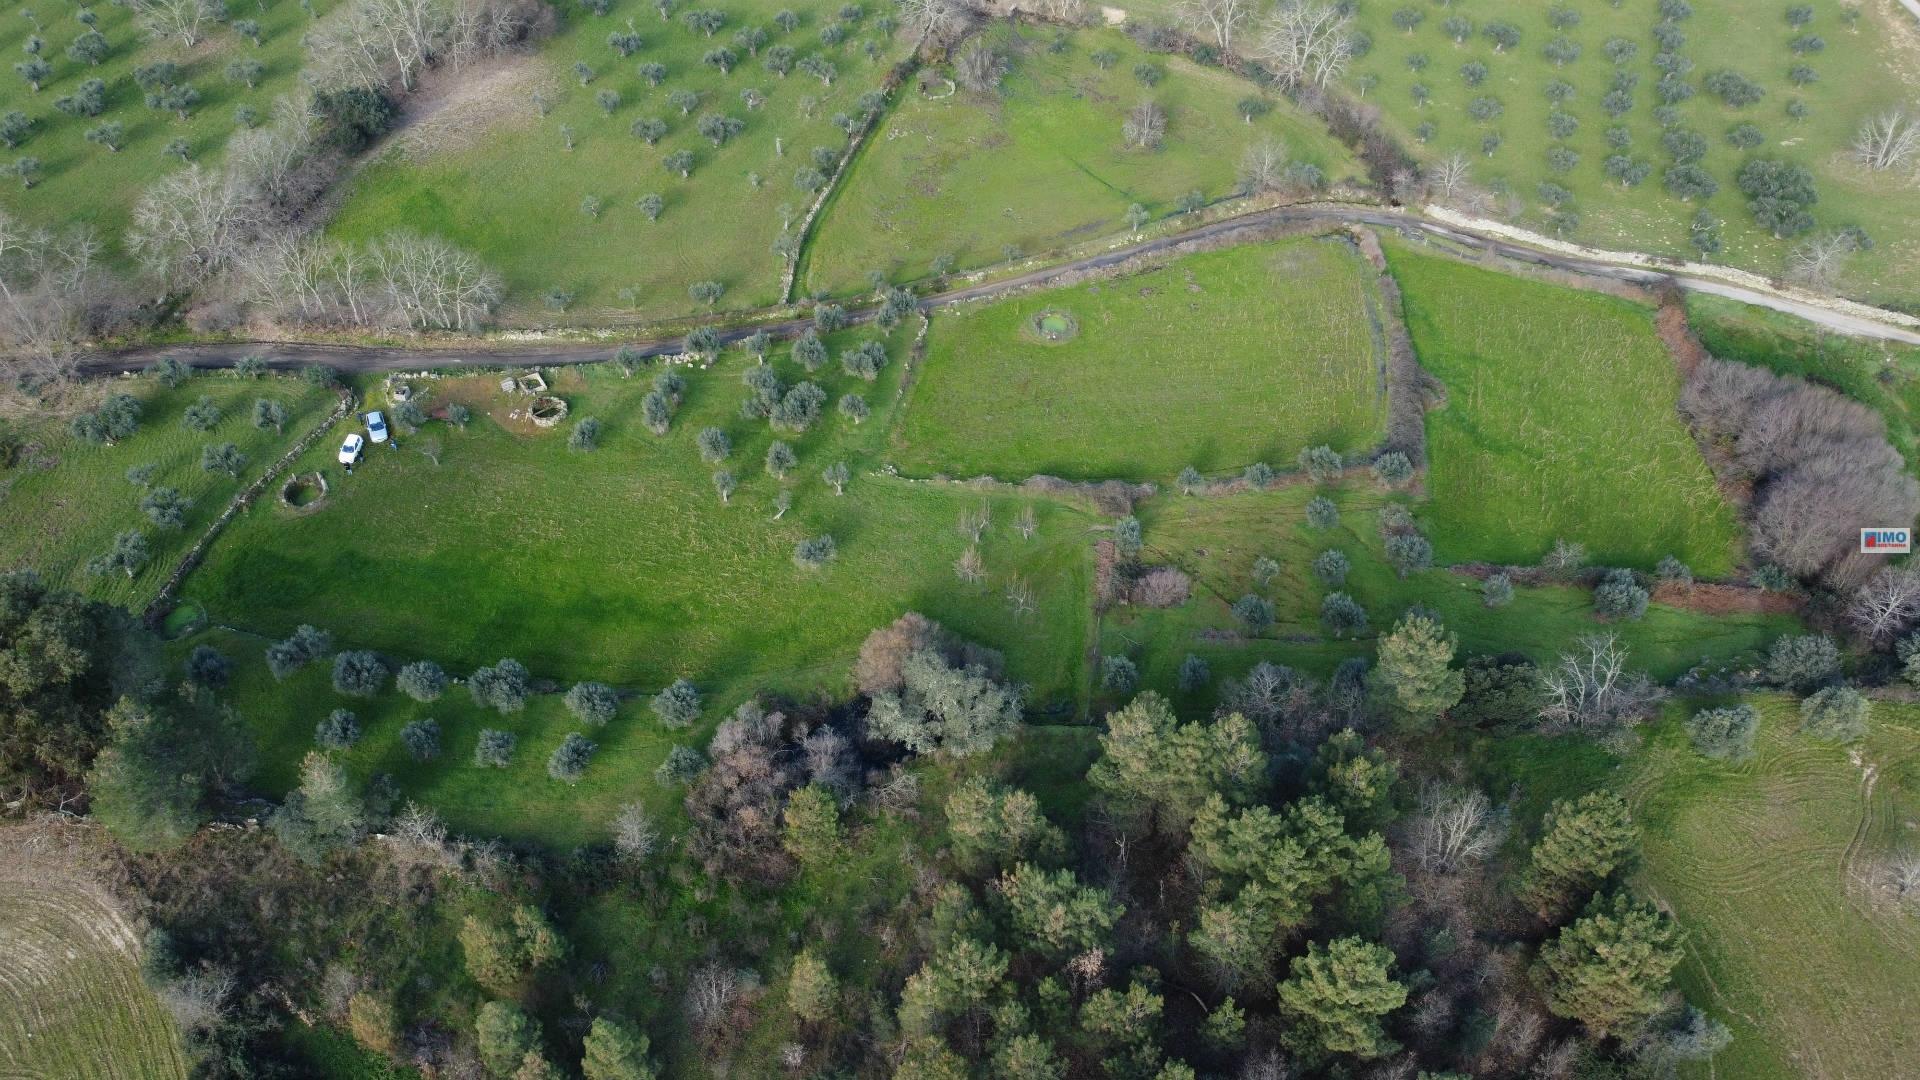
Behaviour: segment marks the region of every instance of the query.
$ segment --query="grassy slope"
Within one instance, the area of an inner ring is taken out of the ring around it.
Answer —
[[[1920,348],[1824,333],[1802,321],[1786,315],[1703,294],[1687,294],[1689,321],[1709,351],[1718,357],[1752,364],[1826,385],[1871,407],[1884,418],[1890,443],[1906,458],[1910,470],[1920,470],[1920,445],[1915,432],[1916,418],[1920,418]]]
[[[844,148],[848,140],[830,119],[881,82],[888,65],[904,55],[904,42],[881,40],[868,17],[839,47],[823,47],[818,38],[839,4],[755,2],[725,7],[729,23],[711,39],[677,21],[663,25],[647,0],[622,0],[603,18],[569,5],[561,33],[539,51],[537,87],[555,104],[550,115],[539,117],[525,89],[493,111],[484,133],[462,132],[459,146],[438,152],[410,152],[406,138],[356,180],[330,231],[343,238],[368,239],[401,227],[437,233],[478,253],[507,282],[506,321],[524,323],[549,317],[541,306],[550,287],[575,293],[574,316],[626,312],[654,318],[690,314],[696,306],[686,292],[693,282],[713,280],[727,287],[721,308],[749,308],[778,303],[783,262],[769,250],[781,230],[781,205],[802,213],[812,197],[792,184],[814,147]],[[701,59],[745,25],[763,26],[774,43],[832,61],[840,72],[831,87],[797,70],[782,80],[739,49],[740,65],[725,77]],[[694,127],[709,110],[743,119],[746,130],[717,151]],[[629,133],[632,122],[645,116],[666,120],[670,133],[652,148]],[[623,60],[605,39],[631,22],[644,41],[641,51]],[[664,169],[660,161],[678,150],[691,150],[697,162],[688,181]],[[703,100],[688,117],[667,102],[674,90],[694,90]],[[659,88],[649,88],[636,69],[647,61],[664,64],[670,73]],[[634,203],[649,192],[663,196],[667,207],[652,224]],[[794,34],[783,34],[771,22],[776,11],[789,6],[803,17]],[[615,89],[623,103],[607,116],[595,102],[600,90]],[[739,96],[749,86],[762,90],[768,101],[750,112]],[[867,60],[859,43],[879,39],[886,49],[878,62]],[[604,208],[596,220],[580,210],[584,198],[600,198]],[[598,74],[583,88],[572,71],[580,61]],[[563,125],[575,129],[577,142],[571,154],[563,149]],[[638,290],[634,305],[619,296],[624,287]],[[765,179],[757,189],[748,180],[754,172]]]
[[[438,468],[413,450],[376,451],[353,478],[340,478],[323,445],[303,467],[325,468],[337,483],[327,505],[310,516],[262,505],[240,519],[185,590],[220,621],[278,636],[300,621],[329,627],[343,640],[406,656],[433,656],[457,671],[513,655],[542,675],[658,687],[683,674],[714,689],[839,690],[854,647],[868,630],[914,608],[1011,652],[1016,676],[1034,684],[1038,701],[1074,703],[1085,624],[1083,515],[1060,504],[1014,496],[985,497],[868,475],[872,445],[881,439],[902,364],[897,358],[876,388],[829,368],[819,376],[834,397],[858,386],[876,403],[875,418],[856,428],[830,410],[811,433],[790,440],[801,463],[788,480],[796,504],[782,521],[770,521],[777,484],[760,466],[771,436],[764,423],[740,419],[742,357],[733,353],[713,371],[689,373],[688,399],[668,436],[658,439],[639,426],[637,412],[648,381],[598,369],[570,370],[556,377],[577,418],[595,414],[606,424],[601,449],[588,455],[568,452],[565,431],[517,436],[480,414],[464,433],[433,425],[447,452]],[[951,566],[966,544],[954,527],[962,511],[986,502],[995,519],[982,548],[991,577],[985,586],[959,587]],[[741,489],[722,507],[693,445],[696,431],[712,423],[731,432]],[[835,536],[840,556],[819,574],[800,571],[791,562],[795,542],[824,533]],[[1041,599],[1037,618],[1015,621],[1000,592],[1017,573]],[[819,472],[834,461],[847,461],[855,474],[844,499],[833,496]],[[1042,532],[1025,542],[1009,528],[1021,504],[1035,506]],[[498,400],[486,378],[461,383],[480,407]],[[801,374],[783,358],[776,363],[790,382]],[[836,353],[856,338],[832,341]]]
[[[1386,409],[1368,325],[1373,273],[1347,246],[1332,240],[1302,240],[1278,246],[1257,245],[1198,255],[1138,276],[1053,290],[936,317],[930,337],[927,362],[912,391],[898,438],[897,462],[911,473],[991,474],[1017,480],[1037,472],[1089,479],[1119,476],[1169,479],[1187,464],[1212,473],[1236,471],[1256,459],[1288,465],[1301,447],[1326,442],[1345,452],[1370,448],[1383,430]],[[1069,313],[1078,323],[1078,336],[1055,345],[1030,332],[1034,316],[1049,309]]]
[[[863,288],[867,272],[880,269],[898,280],[923,277],[935,256],[951,255],[962,270],[1001,262],[1008,245],[1029,256],[1124,230],[1127,207],[1139,202],[1156,216],[1174,212],[1174,200],[1195,189],[1211,200],[1230,195],[1244,148],[1267,139],[1282,143],[1295,158],[1316,163],[1334,180],[1353,171],[1352,159],[1318,124],[1284,105],[1249,126],[1235,112],[1236,103],[1256,88],[1223,71],[1167,56],[1150,56],[1117,30],[1076,32],[1062,54],[1046,51],[1053,31],[996,22],[983,37],[1016,59],[998,97],[959,93],[932,99],[910,83],[897,107],[861,155],[816,228],[806,267],[806,286],[838,292]],[[1127,151],[1120,140],[1124,117],[1143,97],[1158,101],[1169,113],[1166,142],[1158,152]],[[1149,90],[1132,73],[1144,61],[1164,70],[1165,80]],[[1105,48],[1120,60],[1103,72],[1088,57]]]
[[[1867,798],[1861,769],[1844,749],[1812,743],[1793,734],[1799,717],[1790,700],[1760,700],[1764,719],[1756,759],[1736,767],[1715,763],[1692,752],[1675,718],[1657,729],[1632,784],[1645,837],[1644,884],[1669,904],[1688,933],[1688,959],[1679,980],[1691,998],[1734,1029],[1734,1043],[1714,1061],[1714,1075],[1749,1077],[1904,1075],[1920,1043],[1910,1019],[1920,962],[1920,923],[1852,881],[1853,871],[1897,845],[1908,844],[1920,813],[1920,720],[1911,706],[1877,703],[1875,727],[1861,754],[1878,772]]]
[[[45,456],[58,462],[50,469],[35,468],[30,461],[0,473],[0,567],[32,566],[50,581],[82,589],[102,599],[137,606],[153,596],[183,552],[244,484],[258,475],[295,439],[333,407],[333,395],[288,377],[242,380],[224,374],[198,377],[171,391],[148,379],[113,383],[112,391],[133,393],[146,400],[140,427],[133,437],[111,447],[85,444],[72,437],[62,425],[47,423],[14,428],[18,439],[41,446],[26,458]],[[129,467],[147,463],[161,466],[155,486],[174,486],[194,501],[183,530],[163,532],[154,528],[138,507],[143,493],[124,478]],[[147,532],[155,557],[131,582],[123,576],[92,578],[83,571],[86,561],[110,548],[117,533],[136,527]],[[239,482],[202,469],[200,457],[204,445],[234,441],[251,459]],[[222,422],[211,432],[195,432],[181,425],[181,413],[203,394],[212,397],[222,408]],[[291,415],[283,434],[253,426],[251,416],[254,400],[264,397],[282,401]]]
[[[1649,568],[1665,554],[1675,554],[1704,576],[1725,575],[1738,559],[1739,526],[1674,408],[1680,379],[1653,331],[1650,310],[1624,300],[1547,285],[1395,246],[1389,259],[1405,294],[1408,325],[1422,365],[1447,385],[1448,404],[1428,416],[1431,500],[1421,513],[1442,559],[1533,563],[1560,537],[1585,543],[1594,562]]]
[[[1669,163],[1652,110],[1657,106],[1653,0],[1572,4],[1584,21],[1566,34],[1584,47],[1579,60],[1557,69],[1541,52],[1555,34],[1545,19],[1549,6],[1463,0],[1448,7],[1415,5],[1428,16],[1410,36],[1391,24],[1396,3],[1361,4],[1359,20],[1375,44],[1349,76],[1377,75],[1379,86],[1365,96],[1424,158],[1436,161],[1457,149],[1467,154],[1480,185],[1503,180],[1527,207],[1522,223],[1542,228],[1548,212],[1536,194],[1540,181],[1551,180],[1573,191],[1582,222],[1574,240],[1692,258],[1688,226],[1700,202],[1685,204],[1664,192],[1659,177]],[[1771,156],[1802,163],[1816,174],[1821,201],[1814,214],[1824,227],[1860,224],[1878,241],[1875,250],[1855,259],[1842,290],[1874,302],[1913,302],[1920,297],[1920,237],[1911,208],[1920,191],[1902,180],[1866,173],[1847,161],[1845,151],[1865,117],[1912,98],[1920,85],[1911,18],[1890,1],[1869,3],[1855,31],[1842,26],[1839,0],[1812,0],[1817,15],[1808,29],[1827,40],[1825,52],[1798,59],[1786,46],[1796,34],[1781,17],[1787,4],[1757,6],[1744,0],[1695,0],[1693,17],[1682,24],[1696,96],[1680,105],[1684,125],[1702,132],[1713,146],[1703,164],[1720,183],[1720,192],[1703,204],[1725,223],[1726,250],[1715,259],[1768,274],[1781,273],[1789,246],[1754,225],[1733,179],[1748,156]],[[1600,105],[1614,71],[1601,46],[1616,34],[1640,45],[1628,68],[1640,76],[1633,109],[1620,120],[1633,132],[1632,154],[1654,165],[1653,177],[1636,189],[1624,189],[1603,174],[1610,120]],[[1565,142],[1582,156],[1570,173],[1554,174],[1544,158],[1551,145],[1543,86],[1556,77],[1577,88],[1565,109],[1580,120],[1579,130]],[[1739,70],[1768,91],[1758,104],[1733,110],[1699,87],[1706,74],[1725,68]],[[1497,18],[1522,28],[1517,48],[1498,55],[1477,28]],[[1725,129],[1744,120],[1758,125],[1769,140],[1755,151],[1739,151],[1724,140]],[[1485,93],[1502,99],[1506,113],[1495,123],[1478,125],[1466,114],[1467,103]],[[1442,30],[1443,18],[1455,11],[1473,20],[1477,36],[1458,48]],[[1491,72],[1479,89],[1469,88],[1457,72],[1470,59],[1485,63]],[[1802,61],[1817,69],[1819,82],[1798,89],[1786,78],[1789,68]],[[1812,109],[1808,119],[1796,123],[1783,113],[1787,101],[1798,96]],[[1480,153],[1482,135],[1499,132],[1505,141],[1491,160]],[[1411,133],[1424,121],[1438,128],[1431,145],[1417,147]],[[1416,107],[1409,88],[1417,81],[1431,88],[1427,106]],[[1408,69],[1407,56],[1427,54],[1431,64],[1418,75]]]
[[[33,135],[16,150],[0,152],[8,164],[24,155],[41,159],[45,177],[30,191],[10,179],[0,186],[0,206],[38,225],[86,224],[115,252],[141,192],[158,177],[181,166],[162,151],[176,137],[188,139],[194,160],[213,160],[238,126],[233,110],[245,102],[269,120],[274,99],[294,87],[302,61],[300,39],[313,20],[292,0],[255,4],[240,0],[232,6],[233,19],[254,19],[262,27],[263,45],[256,47],[226,26],[211,26],[208,38],[189,51],[173,42],[147,43],[126,8],[109,3],[90,4],[113,51],[97,68],[67,57],[67,46],[87,28],[73,17],[78,5],[11,7],[0,15],[0,55],[7,56],[9,68],[0,79],[0,113],[18,109],[36,121]],[[148,108],[131,75],[133,67],[165,59],[179,63],[202,98],[187,122]],[[75,117],[55,110],[52,103],[92,77],[107,82],[108,109],[98,118]],[[25,58],[23,42],[36,32],[47,43],[43,54],[56,76],[33,95],[10,65]],[[254,90],[224,80],[226,64],[243,57],[258,59],[267,70]],[[118,121],[125,126],[126,142],[117,154],[83,139],[85,131],[104,121]],[[314,9],[323,14],[333,6],[331,0],[315,0]],[[38,27],[25,16],[29,10],[39,14]]]
[[[1304,504],[1315,493],[1304,486],[1262,493],[1210,498],[1160,497],[1142,507],[1147,561],[1179,565],[1193,577],[1195,599],[1172,611],[1115,608],[1103,618],[1102,651],[1130,654],[1140,668],[1143,686],[1157,689],[1196,712],[1212,705],[1214,690],[1184,696],[1176,692],[1177,667],[1190,651],[1208,660],[1215,679],[1239,676],[1259,660],[1273,660],[1324,676],[1348,655],[1372,656],[1372,641],[1322,641],[1319,617],[1321,599],[1329,590],[1311,574],[1311,562],[1323,549],[1341,549],[1354,565],[1344,589],[1367,609],[1376,635],[1416,602],[1437,613],[1460,640],[1460,656],[1516,651],[1548,663],[1580,636],[1600,629],[1588,591],[1569,587],[1520,588],[1511,606],[1493,611],[1482,605],[1478,581],[1439,568],[1401,580],[1385,561],[1376,521],[1382,498],[1371,491],[1334,491],[1343,519],[1334,529],[1320,532],[1305,523]],[[1794,619],[1768,616],[1706,616],[1655,604],[1641,620],[1612,625],[1631,650],[1632,664],[1664,680],[1700,664],[1716,665],[1752,658],[1774,637],[1795,628]],[[1229,605],[1247,592],[1261,593],[1274,603],[1279,621],[1258,639],[1247,640]],[[1264,591],[1252,579],[1252,563],[1265,555],[1283,568]]]
[[[71,879],[49,859],[35,859],[33,849],[57,850],[44,836],[28,842],[19,831],[0,840],[0,958],[0,1072],[10,1077],[55,1077],[81,1080],[116,1077],[185,1078],[189,1067],[173,1024],[139,976],[137,931],[103,896],[98,886]]]

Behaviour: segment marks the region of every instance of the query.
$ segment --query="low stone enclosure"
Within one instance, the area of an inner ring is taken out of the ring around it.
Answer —
[[[561,423],[569,413],[568,403],[562,398],[552,395],[542,395],[534,399],[527,411],[528,418],[536,425],[543,428],[551,428]]]
[[[298,512],[307,512],[318,508],[330,490],[324,474],[316,471],[290,477],[282,486],[279,493],[279,502],[283,508]]]

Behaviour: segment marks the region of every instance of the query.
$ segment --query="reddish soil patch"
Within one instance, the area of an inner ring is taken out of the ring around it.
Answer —
[[[1796,614],[1805,606],[1804,598],[1796,594],[1772,592],[1744,585],[1696,583],[1690,587],[1668,582],[1657,585],[1652,592],[1653,601],[1664,605],[1709,615],[1749,613],[1780,614]]]
[[[1709,356],[1703,345],[1691,330],[1683,300],[1677,287],[1664,290],[1656,317],[1656,327],[1658,335],[1671,354],[1682,379],[1688,379]]]

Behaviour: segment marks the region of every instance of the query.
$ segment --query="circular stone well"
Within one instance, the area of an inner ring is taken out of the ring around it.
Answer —
[[[328,492],[328,486],[324,476],[316,471],[291,477],[283,484],[279,494],[280,503],[286,508],[296,510],[308,510],[316,508],[325,498]]]
[[[1065,311],[1049,310],[1035,315],[1029,320],[1027,328],[1030,333],[1042,341],[1052,343],[1064,342],[1077,336],[1078,328],[1077,320]]]
[[[533,423],[542,428],[550,428],[559,424],[568,415],[569,407],[566,401],[556,396],[544,395],[535,399],[529,408],[528,414]]]

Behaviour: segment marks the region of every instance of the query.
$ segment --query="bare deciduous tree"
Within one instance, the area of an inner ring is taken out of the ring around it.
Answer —
[[[1861,126],[1852,147],[1855,160],[1868,168],[1880,171],[1904,168],[1920,163],[1920,119],[1899,106],[1871,118]]]
[[[1579,641],[1580,651],[1561,655],[1560,664],[1541,675],[1546,702],[1542,709],[1542,720],[1551,728],[1596,730],[1618,726],[1643,718],[1663,698],[1663,691],[1643,674],[1627,672],[1628,651],[1612,633],[1583,636]]]
[[[1920,614],[1920,572],[1907,567],[1886,567],[1858,589],[1847,609],[1847,619],[1875,644],[1888,641],[1905,631]]]
[[[977,545],[970,545],[955,563],[955,572],[960,580],[969,584],[976,583],[984,579],[985,573],[982,556]]]
[[[226,268],[253,241],[261,221],[261,210],[252,192],[225,170],[208,170],[196,164],[168,175],[149,187],[135,206],[126,247],[152,276],[173,286],[194,286]]]
[[[1289,88],[1324,88],[1344,71],[1352,58],[1353,40],[1350,15],[1340,6],[1303,0],[1286,0],[1263,23],[1254,54],[1267,64],[1281,84]]]
[[[968,10],[955,0],[900,0],[899,9],[902,24],[912,34],[933,41],[951,40],[966,29],[971,20]]]
[[[1468,158],[1462,152],[1456,151],[1444,158],[1435,166],[1429,176],[1431,187],[1436,197],[1445,202],[1452,203],[1468,194],[1471,180],[1471,167]]]
[[[1789,274],[1797,281],[1820,288],[1831,288],[1836,282],[1847,261],[1860,248],[1856,234],[1846,231],[1837,231],[1809,238],[1794,247],[1788,257]]]
[[[634,801],[621,807],[613,823],[615,849],[622,857],[635,862],[643,861],[654,852],[658,844],[659,834],[643,804]]]
[[[1503,831],[1487,797],[1479,791],[1429,783],[1421,792],[1419,811],[1410,823],[1409,832],[1415,858],[1427,872],[1453,874],[1474,868],[1498,847]]]
[[[988,507],[982,506],[961,513],[958,524],[958,531],[972,543],[977,543],[990,522],[990,513]]]
[[[1126,146],[1131,149],[1153,149],[1159,147],[1165,135],[1167,123],[1165,110],[1152,100],[1143,100],[1129,111],[1123,125],[1123,137]]]
[[[499,300],[502,292],[499,278],[483,266],[476,257],[440,239],[403,232],[390,234],[374,244],[369,254],[385,294],[397,315],[412,327],[468,331],[476,328]]]
[[[1178,19],[1191,31],[1210,40],[1223,52],[1232,52],[1236,35],[1249,19],[1254,5],[1247,0],[1182,0],[1177,9]]]
[[[95,326],[100,310],[109,300],[108,282],[96,266],[101,245],[89,230],[80,226],[59,234],[27,226],[0,209],[0,416],[23,410],[41,412],[63,399],[70,382],[77,345]]]
[[[1243,156],[1240,172],[1240,180],[1243,190],[1249,194],[1261,194],[1279,190],[1285,186],[1288,164],[1285,148],[1275,141],[1267,140],[1248,147]]]
[[[215,0],[128,0],[127,6],[141,30],[155,39],[172,39],[189,48],[199,43],[209,26],[225,19],[225,8]]]

